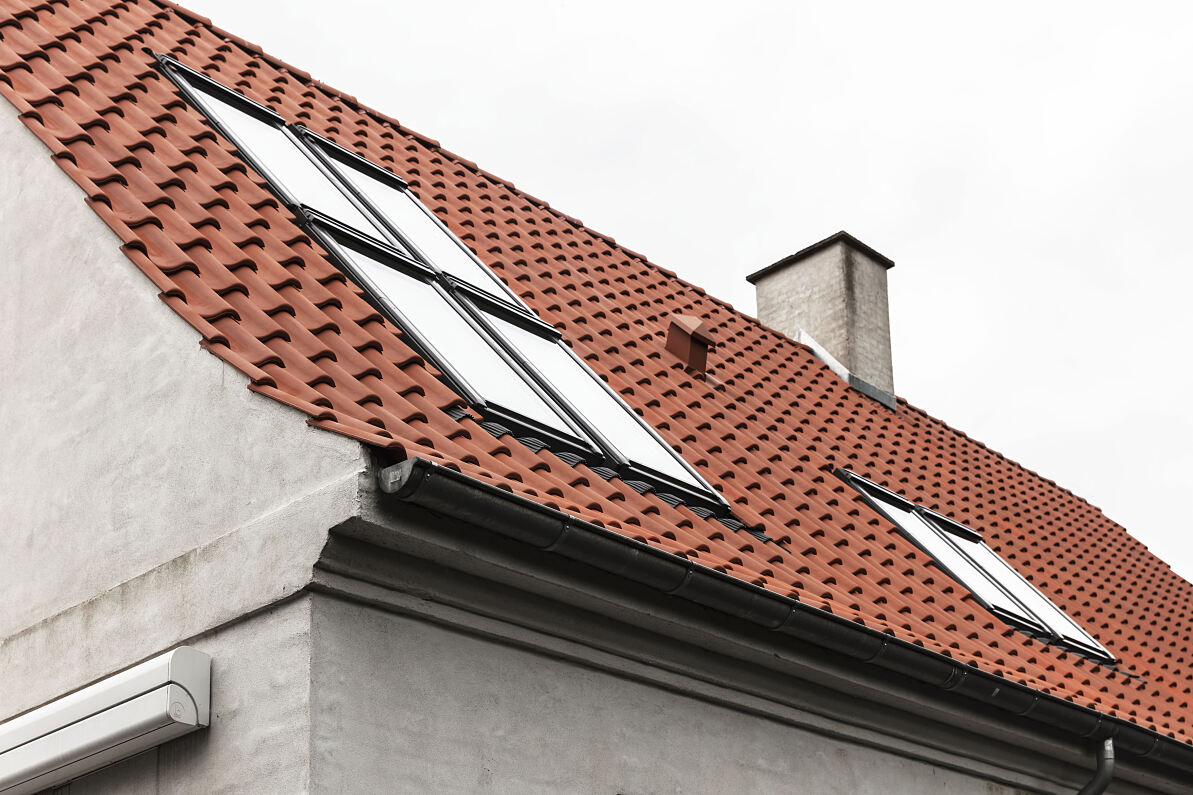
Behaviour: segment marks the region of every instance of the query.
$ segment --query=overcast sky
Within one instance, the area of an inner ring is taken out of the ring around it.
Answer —
[[[997,6],[951,3],[712,3],[414,2],[182,0],[196,12],[388,114],[753,315],[753,290],[743,276],[842,228],[897,261],[889,275],[896,390],[909,401],[1101,507],[1187,578],[1193,578],[1193,527],[1187,502],[1193,471],[1191,332],[1193,185],[1193,4],[1002,3]]]

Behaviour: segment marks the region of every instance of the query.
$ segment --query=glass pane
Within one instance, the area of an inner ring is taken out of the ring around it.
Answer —
[[[1025,616],[1022,607],[1017,604],[992,582],[934,528],[913,511],[901,506],[896,506],[882,499],[876,499],[879,505],[889,518],[903,529],[958,581],[986,603],[1015,615],[1031,620],[1031,616]]]
[[[224,126],[231,134],[237,147],[258,160],[276,181],[299,202],[372,236],[379,237],[377,229],[314,164],[282,130],[204,92],[200,92],[205,111]]]
[[[673,452],[645,429],[638,418],[619,399],[608,392],[585,365],[572,356],[562,343],[551,340],[495,317],[491,317],[494,327],[523,358],[534,365],[567,400],[628,459],[701,489],[705,488],[677,461]]]
[[[352,261],[372,283],[375,290],[389,299],[413,326],[416,333],[431,344],[444,359],[444,364],[451,367],[462,377],[486,400],[520,413],[547,426],[572,435],[578,435],[510,366],[436,289],[426,282],[409,276],[357,251],[345,249]]]
[[[1101,645],[1047,598],[1040,593],[1013,568],[996,553],[983,543],[955,537],[957,541],[967,553],[1041,620],[1056,634],[1078,643],[1102,649]]]
[[[451,233],[443,229],[422,207],[411,194],[336,159],[332,159],[340,175],[350,183],[391,222],[438,268],[490,294],[509,300],[508,295],[500,286],[498,279],[487,267],[476,262]]]

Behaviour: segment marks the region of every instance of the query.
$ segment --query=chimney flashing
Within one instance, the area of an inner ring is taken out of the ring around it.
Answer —
[[[863,253],[888,270],[894,266],[895,262],[864,243],[846,231],[842,230],[796,252],[783,258],[778,261],[747,276],[746,280],[751,284],[755,284],[764,277],[782,268],[795,263],[827,248],[839,242],[847,245]]]
[[[898,405],[896,396],[874,385],[855,375],[812,337],[808,332],[801,328],[794,337],[796,341],[808,347],[816,357],[820,359],[826,366],[854,389],[875,400],[889,409],[896,410]]]

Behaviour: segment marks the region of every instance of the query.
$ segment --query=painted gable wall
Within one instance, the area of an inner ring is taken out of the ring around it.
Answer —
[[[0,719],[138,660],[301,587],[330,525],[354,511],[365,450],[354,440],[309,427],[300,413],[246,389],[247,378],[200,347],[195,331],[156,297],[157,289],[122,253],[119,241],[5,101],[0,103],[0,280],[0,513],[0,671]],[[76,664],[46,667],[46,661],[65,657]]]

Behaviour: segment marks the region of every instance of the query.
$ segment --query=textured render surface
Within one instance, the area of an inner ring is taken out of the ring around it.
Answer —
[[[890,394],[894,394],[890,339],[886,267],[844,243],[837,243],[764,275],[756,282],[758,317],[762,323],[795,339],[802,328],[853,374]]]
[[[848,795],[875,793],[979,793],[1007,795],[1017,791],[961,773],[824,736],[760,717],[408,618],[319,597],[313,607],[312,718],[312,792],[726,793],[771,792]]]
[[[310,764],[311,598],[304,596],[191,643],[212,656],[212,726],[70,783],[69,795],[204,795],[208,793],[297,793],[310,791]]]
[[[357,442],[309,428],[300,413],[248,391],[245,376],[199,347],[190,329],[146,287],[145,278],[119,250],[119,240],[85,204],[77,189],[7,104],[0,108],[0,218],[0,276],[0,358],[5,376],[0,381],[0,485],[4,530],[0,545],[0,638],[8,636],[231,531],[335,480],[363,469],[363,450]]]
[[[414,132],[263,54],[253,46],[165,3],[5,0],[0,21],[0,90],[122,242],[127,255],[207,347],[249,376],[250,388],[302,409],[320,425],[406,455],[424,456],[674,553],[998,674],[1187,741],[1191,731],[1193,588],[1090,504],[905,403],[892,412],[849,388],[804,348]],[[220,138],[153,68],[147,49],[169,53],[410,180],[413,190],[488,263],[726,496],[738,517],[773,540],[765,543],[554,457],[490,435],[471,419],[456,421],[446,412],[461,402],[367,304]],[[1011,631],[949,580],[831,473],[841,465],[982,532],[989,543],[1123,660],[1120,671],[1088,662]],[[672,313],[701,317],[716,338],[708,380],[690,377],[663,346]],[[242,440],[240,455],[261,454]]]
[[[181,643],[190,643],[197,637],[292,596],[310,582],[312,567],[326,541],[329,528],[360,512],[355,473],[271,513],[36,624],[0,642],[0,719],[22,712]],[[46,660],[69,661],[69,665],[46,665]]]

